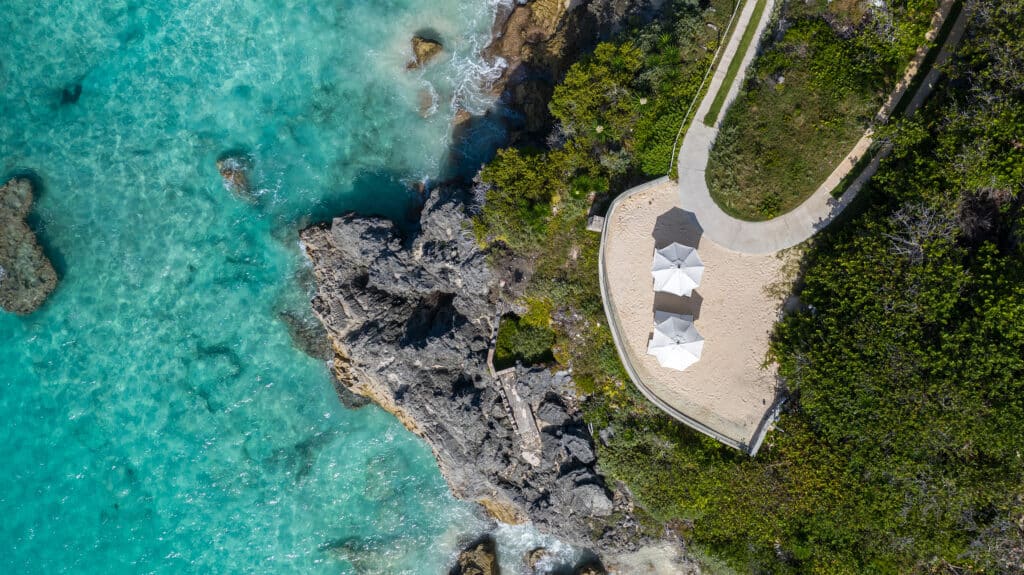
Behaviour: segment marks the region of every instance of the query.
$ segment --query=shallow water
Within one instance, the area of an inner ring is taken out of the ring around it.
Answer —
[[[464,538],[481,527],[471,507],[451,498],[426,445],[375,406],[353,411],[339,405],[324,364],[296,350],[279,313],[309,314],[295,229],[349,209],[400,216],[410,203],[406,184],[441,172],[454,102],[478,112],[491,103],[475,88],[485,70],[475,56],[488,37],[495,2],[448,0],[164,0],[6,0],[0,23],[0,176],[28,171],[41,182],[33,221],[62,279],[45,307],[25,319],[0,312],[0,513],[0,571],[7,573],[334,573],[440,573]],[[243,150],[255,160],[258,200],[242,202],[223,188],[214,161],[228,150]],[[422,28],[432,28],[450,48],[443,60],[425,71],[406,72],[410,35]],[[419,109],[422,89],[436,93],[437,112],[423,120]]]

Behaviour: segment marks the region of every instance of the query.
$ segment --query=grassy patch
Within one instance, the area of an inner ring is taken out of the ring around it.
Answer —
[[[752,17],[744,32],[735,55],[731,62],[721,86],[708,112],[703,119],[704,124],[711,126],[716,121],[730,89],[740,69],[744,56],[754,39],[758,25],[763,14],[767,0],[757,0]]]
[[[766,220],[786,213],[808,198],[838,165],[863,134],[892,87],[909,56],[905,36],[920,29],[921,20],[930,20],[931,10],[918,5],[892,9],[890,13],[896,32],[884,27],[857,3],[799,3],[786,4],[782,16],[790,24],[783,38],[767,48],[754,64],[743,92],[726,113],[709,160],[706,177],[712,197],[729,215],[746,220]]]

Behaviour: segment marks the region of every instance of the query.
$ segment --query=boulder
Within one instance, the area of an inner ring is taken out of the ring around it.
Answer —
[[[574,571],[574,575],[607,575],[607,571],[600,562],[596,560],[592,560],[578,567]]]
[[[38,309],[57,285],[57,275],[51,263],[44,253],[26,220],[33,202],[33,191],[31,182],[24,178],[14,178],[0,188],[0,308],[23,316]]]
[[[467,548],[460,554],[456,564],[450,571],[450,575],[500,575],[500,570],[497,561],[496,544],[493,538],[485,536]]]
[[[543,547],[538,547],[528,552],[524,557],[524,562],[528,567],[531,573],[538,573],[542,563],[552,555],[549,550]]]
[[[246,155],[229,154],[218,159],[217,164],[225,189],[244,200],[251,201],[255,199],[252,192],[250,176],[253,165],[252,159]]]
[[[414,58],[407,65],[407,69],[416,69],[421,68],[427,65],[443,52],[443,46],[440,42],[418,35],[414,35],[411,40]]]

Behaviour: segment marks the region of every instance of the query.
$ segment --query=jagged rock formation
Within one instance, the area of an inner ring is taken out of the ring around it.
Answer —
[[[550,122],[547,106],[556,84],[580,55],[591,50],[600,40],[606,39],[622,29],[628,20],[642,21],[649,19],[663,6],[665,0],[533,0],[526,3],[516,3],[496,19],[493,41],[485,52],[485,57],[492,59],[502,58],[508,66],[494,87],[496,93],[503,94],[508,106],[522,113],[524,120],[524,130],[529,133],[544,133]]]
[[[26,222],[33,200],[32,184],[28,179],[18,178],[9,181],[0,188],[0,307],[10,312],[23,315],[28,314],[36,310],[56,287],[57,275],[51,263],[37,242],[35,235]]]
[[[460,553],[456,564],[450,571],[449,575],[501,575],[497,562],[496,543],[493,538],[485,536]]]
[[[551,554],[546,548],[540,547],[527,552],[527,553],[524,557],[524,562],[529,569],[529,573],[538,573],[539,569],[538,569],[542,562],[549,558]]]
[[[412,37],[411,42],[413,53],[413,60],[407,64],[407,69],[417,69],[425,66],[428,64],[443,52],[443,45],[439,41],[422,36],[418,34]]]
[[[255,200],[252,189],[250,176],[253,166],[252,158],[245,154],[231,152],[226,154],[217,160],[217,167],[222,179],[225,189],[241,199],[250,202]]]
[[[612,493],[595,469],[594,443],[576,408],[569,376],[540,369],[518,369],[505,384],[531,417],[541,438],[535,457],[527,457],[523,438],[515,429],[507,392],[487,368],[487,355],[496,311],[493,279],[484,257],[465,227],[460,191],[445,189],[432,192],[423,209],[419,231],[404,238],[394,224],[383,219],[349,214],[300,233],[317,278],[318,292],[311,304],[327,330],[334,349],[334,369],[337,379],[354,392],[375,401],[428,441],[455,496],[480,503],[495,519],[512,524],[531,519],[540,528],[576,544],[607,552],[631,548],[635,537],[625,495]],[[614,524],[608,518],[616,509],[625,511]]]

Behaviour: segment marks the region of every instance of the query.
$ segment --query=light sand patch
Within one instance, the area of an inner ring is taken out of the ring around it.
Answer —
[[[606,295],[621,345],[642,385],[678,411],[739,444],[750,445],[776,397],[775,367],[763,368],[772,328],[782,303],[776,286],[784,277],[784,260],[776,255],[749,255],[731,251],[702,236],[693,215],[680,209],[676,183],[667,180],[637,191],[617,204],[606,225],[604,243]],[[681,372],[661,367],[655,357],[647,354],[647,346],[653,330],[655,309],[695,316],[695,326],[705,340],[701,361]],[[654,250],[675,241],[696,247],[705,266],[702,282],[690,298],[654,293],[651,267]]]

